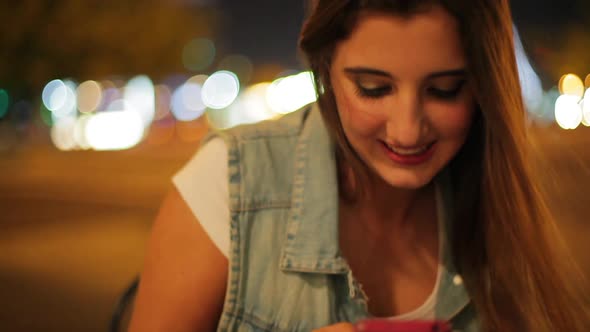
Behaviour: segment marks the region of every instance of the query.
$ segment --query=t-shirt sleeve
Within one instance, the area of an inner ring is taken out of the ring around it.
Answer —
[[[228,176],[228,166],[227,147],[222,138],[214,138],[205,143],[186,165],[172,177],[172,181],[179,193],[211,239],[225,257],[229,257],[230,243],[230,222]]]

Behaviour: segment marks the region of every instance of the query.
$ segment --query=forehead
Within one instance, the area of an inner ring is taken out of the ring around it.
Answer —
[[[341,42],[336,46],[333,66],[367,66],[389,71],[396,76],[406,71],[413,72],[425,72],[465,67],[465,60],[456,22],[454,18],[443,9],[439,7],[435,7],[428,11],[419,13],[410,17],[395,16],[391,14],[377,13],[370,12],[361,14],[356,25],[348,39]]]

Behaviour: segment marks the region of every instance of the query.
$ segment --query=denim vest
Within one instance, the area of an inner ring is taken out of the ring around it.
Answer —
[[[317,107],[309,107],[276,120],[242,126],[212,134],[223,137],[228,147],[228,158],[231,225],[231,237],[228,284],[223,311],[217,331],[307,331],[345,321],[354,322],[369,317],[366,298],[339,249],[338,234],[338,192],[336,166],[333,143],[329,137]],[[456,272],[447,246],[443,246],[443,268],[435,310],[436,318],[452,321],[454,331],[479,332],[476,315],[460,277]],[[449,184],[443,184],[445,205],[450,206]]]

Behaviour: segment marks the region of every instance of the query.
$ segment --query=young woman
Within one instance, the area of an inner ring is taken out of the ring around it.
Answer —
[[[460,331],[586,331],[588,316],[574,286],[577,279],[534,182],[527,160],[527,139],[512,38],[512,24],[507,0],[349,0],[318,0],[302,30],[300,45],[315,76],[319,103],[275,121],[239,127],[209,136],[200,151],[174,179],[174,186],[156,218],[131,324],[131,331],[311,331],[354,331],[357,320],[379,317],[395,320],[446,320]]]

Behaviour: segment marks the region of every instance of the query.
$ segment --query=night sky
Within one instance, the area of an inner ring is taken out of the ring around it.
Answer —
[[[176,73],[183,73],[187,70],[182,61],[183,48],[190,40],[200,37],[212,38],[217,50],[215,57],[219,60],[230,54],[244,54],[254,62],[256,80],[271,80],[288,69],[297,70],[305,69],[298,56],[297,41],[308,0],[161,0],[146,2],[142,0],[104,0],[97,2],[86,1],[82,6],[75,0],[32,0],[13,2],[0,0],[0,12],[12,13],[0,21],[0,31],[11,31],[0,35],[0,59],[5,63],[11,63],[0,71],[0,87],[11,91],[14,99],[33,99],[47,82],[56,77],[71,77],[77,80],[100,79],[117,75],[124,77],[145,74],[158,81]],[[565,73],[576,73],[582,77],[590,73],[590,0],[514,0],[512,4],[515,21],[526,51],[535,69],[549,88]],[[215,70],[214,65],[206,70]]]
[[[224,13],[224,21],[222,34],[228,50],[242,53],[254,59],[255,63],[276,62],[288,67],[297,67],[299,63],[296,54],[296,46],[297,38],[304,14],[304,0],[258,0],[254,1],[234,0],[219,0],[215,3]],[[523,37],[526,47],[527,41],[527,32],[536,29],[542,29],[547,31],[547,37],[571,24],[582,23],[589,19],[590,15],[589,0],[520,0],[512,1],[513,15],[516,23],[520,30],[525,32]],[[539,41],[549,47],[550,41]]]
[[[299,63],[297,59],[297,39],[304,15],[304,0],[258,0],[254,1],[234,0],[218,1],[219,7],[224,14],[224,21],[222,27],[222,33],[228,49],[248,56],[253,59],[256,64],[267,63],[280,63],[287,67],[297,67]]]

